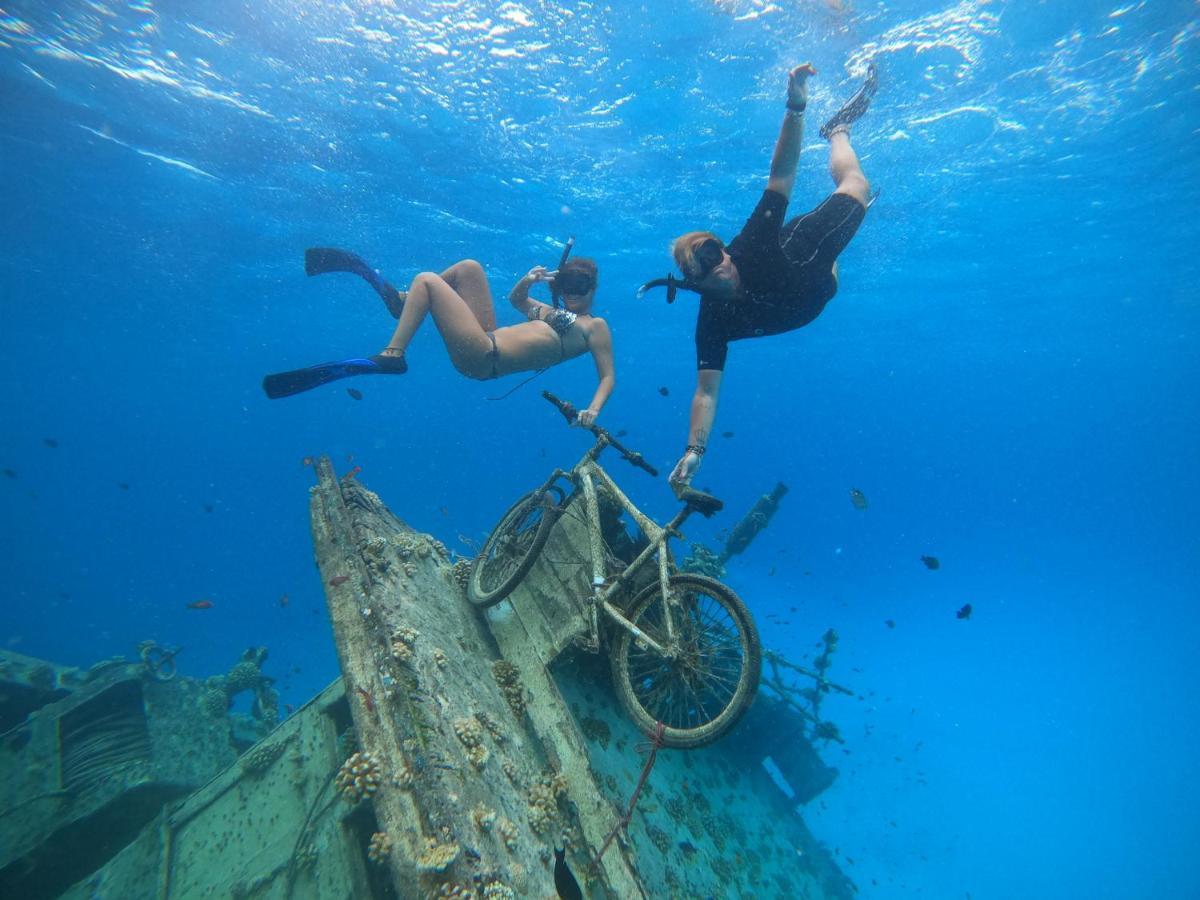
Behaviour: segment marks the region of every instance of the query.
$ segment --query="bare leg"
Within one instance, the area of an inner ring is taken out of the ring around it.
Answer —
[[[483,377],[490,373],[490,354],[493,346],[470,305],[439,274],[424,272],[416,276],[410,286],[400,319],[392,337],[381,355],[398,357],[403,356],[414,335],[428,314],[432,314],[452,361],[458,370],[472,377]]]
[[[484,331],[493,331],[497,327],[494,303],[486,276],[480,264],[474,260],[466,259],[456,263],[441,273],[441,278],[465,301]]]
[[[830,135],[830,174],[836,186],[835,193],[847,194],[866,206],[869,199],[869,183],[862,169],[857,156],[850,143],[848,127],[839,125]]]

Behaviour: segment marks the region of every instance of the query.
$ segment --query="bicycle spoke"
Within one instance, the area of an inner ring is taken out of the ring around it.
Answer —
[[[648,605],[636,625],[659,643],[666,640],[666,616],[676,610],[673,632],[683,658],[667,665],[655,655],[644,653],[631,661],[630,674],[643,706],[654,716],[679,728],[697,727],[712,720],[735,696],[744,667],[740,630],[723,605],[706,594],[692,592],[667,602],[662,601]]]

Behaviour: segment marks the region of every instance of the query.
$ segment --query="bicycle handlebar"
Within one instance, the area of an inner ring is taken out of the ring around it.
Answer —
[[[647,463],[640,452],[630,450],[622,444],[604,428],[593,424],[589,426],[583,426],[595,436],[602,439],[619,451],[623,458],[634,466],[645,471],[653,477],[657,477],[659,473],[654,467]],[[575,424],[579,413],[570,402],[561,400],[548,391],[543,391],[541,396],[558,408],[569,424]]]

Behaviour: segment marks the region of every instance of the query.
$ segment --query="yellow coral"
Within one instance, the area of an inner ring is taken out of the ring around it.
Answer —
[[[454,843],[446,844],[439,844],[430,840],[425,851],[417,858],[417,868],[424,872],[442,872],[449,868],[457,858],[461,851],[459,845]]]

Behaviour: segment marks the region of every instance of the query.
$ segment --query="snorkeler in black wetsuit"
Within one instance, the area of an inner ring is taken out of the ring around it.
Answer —
[[[701,294],[696,330],[698,381],[691,407],[688,443],[670,478],[674,482],[689,483],[698,469],[712,429],[729,341],[788,332],[814,321],[837,291],[837,257],[855,234],[869,205],[869,185],[849,140],[849,125],[865,112],[877,84],[874,65],[869,65],[867,82],[851,100],[821,128],[821,135],[830,141],[830,172],[837,187],[817,208],[784,224],[784,215],[793,188],[800,151],[807,94],[807,78],[817,73],[809,63],[789,72],[787,109],[772,159],[767,189],[743,229],[727,247],[712,231],[692,231],[678,237],[673,244],[673,257],[686,277],[682,285]]]

